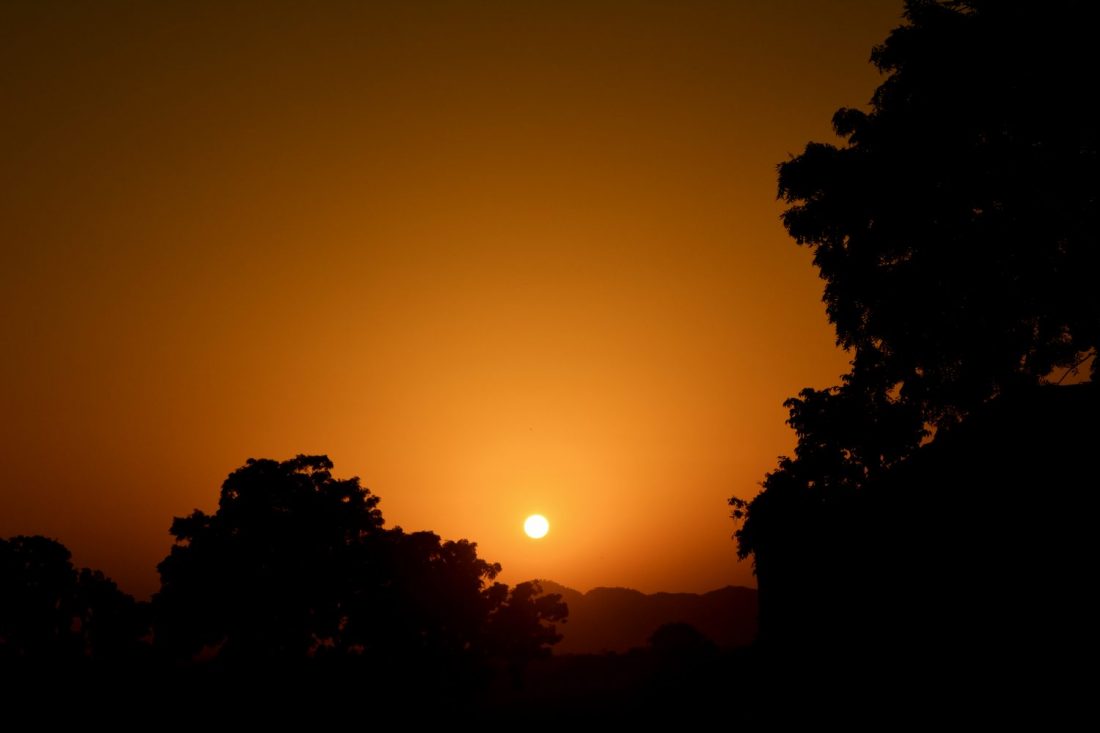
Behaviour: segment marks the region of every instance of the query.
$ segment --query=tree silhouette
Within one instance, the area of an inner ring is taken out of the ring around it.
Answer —
[[[491,583],[501,568],[478,557],[475,542],[442,540],[434,533],[384,529],[378,501],[357,479],[334,479],[328,457],[301,455],[289,461],[252,460],[229,475],[222,487],[218,511],[211,515],[197,511],[172,523],[176,544],[159,567],[163,588],[154,598],[157,646],[180,661],[206,654],[224,663],[299,663],[307,659],[372,659],[398,675],[471,663],[503,650],[501,639],[516,647],[541,649],[559,639],[547,623],[563,618],[566,610],[540,598],[524,625],[503,623],[524,608],[524,585],[509,596],[507,586]]]
[[[100,662],[132,660],[141,653],[142,639],[148,627],[144,604],[138,604],[101,573],[87,569],[77,571],[72,565],[70,551],[57,541],[39,536],[17,536],[0,541],[0,661],[53,665],[88,660]]]
[[[486,637],[486,650],[490,656],[504,663],[513,687],[518,689],[523,686],[524,671],[528,663],[537,658],[549,655],[551,646],[563,638],[557,631],[554,622],[565,621],[569,610],[559,594],[543,594],[541,585],[535,580],[517,584],[510,592],[506,586],[497,584],[488,590],[494,601],[494,610],[488,621]]]
[[[1028,485],[994,466],[977,475],[968,451],[989,442],[966,423],[974,419],[991,431],[990,411],[1000,404],[1042,415],[1072,416],[1073,411],[1038,386],[1094,357],[1100,340],[1100,250],[1097,246],[1097,114],[1088,93],[1096,67],[1092,39],[1096,12],[1090,4],[1071,0],[1038,3],[977,0],[908,0],[903,23],[872,54],[872,62],[886,75],[867,111],[840,109],[832,121],[843,145],[815,143],[779,167],[779,194],[789,205],[782,220],[795,241],[810,248],[825,285],[824,301],[839,344],[852,354],[851,369],[837,388],[804,390],[786,403],[798,443],[793,456],[782,457],[754,500],[731,499],[740,556],[752,556],[760,583],[761,629],[765,637],[808,629],[802,640],[828,635],[872,638],[871,629],[915,622],[913,606],[886,600],[903,596],[895,577],[924,577],[919,566],[935,556],[947,586],[964,589],[974,578],[963,571],[1011,554],[1012,542],[982,517],[1004,517],[1004,507],[1018,508],[1063,473],[1083,483],[1089,480],[1079,460],[1060,473],[1051,468],[1070,459],[1045,441],[1014,472],[1035,482]],[[1029,531],[1039,554],[1061,545],[1056,525],[1033,525]],[[998,611],[974,593],[955,592],[974,617]],[[910,463],[938,470],[923,475],[923,492],[910,485]],[[930,537],[924,524],[936,516],[940,532]],[[1080,406],[1092,399],[1086,390],[1071,393]],[[920,621],[943,632],[947,622]],[[967,482],[949,474],[966,469]],[[956,494],[938,497],[937,486]]]
[[[76,578],[67,549],[58,542],[42,537],[17,536],[8,541],[0,540],[0,576],[4,585],[0,596],[5,600],[0,609],[0,632],[5,656],[50,658],[71,656],[80,652],[79,639],[71,632],[72,620],[77,615],[75,602]]]
[[[568,614],[568,606],[562,601],[560,593],[544,594],[541,586],[536,580],[517,584],[509,593],[508,588],[499,584],[490,590],[497,602],[488,624],[488,642],[493,653],[515,663],[521,663],[550,653],[550,647],[562,639],[553,623],[565,621]]]
[[[374,538],[361,547],[359,567],[367,569],[354,585],[354,598],[348,603],[344,630],[338,648],[349,653],[409,659],[430,659],[479,652],[487,617],[500,603],[495,585],[488,585],[500,571],[500,565],[478,558],[476,544],[465,540],[444,542],[432,532],[406,533],[398,527]]]
[[[205,648],[218,648],[221,658],[272,659],[301,659],[318,646],[332,644],[340,631],[342,606],[362,568],[360,547],[368,537],[381,531],[382,521],[376,498],[355,479],[337,480],[331,476],[332,463],[327,457],[302,455],[287,461],[251,460],[230,475],[222,485],[218,511],[211,516],[197,510],[187,517],[176,518],[170,529],[177,543],[159,567],[163,586],[154,599],[157,616],[156,638],[159,646],[187,659]]]
[[[782,218],[792,238],[811,249],[825,285],[825,301],[840,344],[856,353],[853,374],[861,388],[919,406],[926,421],[939,424],[1020,383],[1036,383],[1057,367],[1068,367],[1100,344],[1100,251],[1097,247],[1097,113],[1086,90],[1094,77],[1093,10],[1083,1],[1017,2],[909,0],[905,23],[871,54],[873,63],[888,76],[872,97],[870,112],[842,108],[833,118],[834,130],[848,142],[843,147],[811,142],[801,155],[779,166],[779,195],[791,205]]]

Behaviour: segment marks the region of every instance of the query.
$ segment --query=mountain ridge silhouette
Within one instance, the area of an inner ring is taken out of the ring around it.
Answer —
[[[596,587],[584,593],[547,579],[538,579],[544,594],[558,593],[570,608],[567,621],[556,628],[565,637],[554,649],[554,654],[595,654],[611,652],[619,653],[648,645],[649,639],[660,626],[671,623],[689,623],[721,648],[734,648],[750,644],[756,636],[758,610],[756,589],[731,585],[701,594],[661,592],[650,594],[624,587]]]

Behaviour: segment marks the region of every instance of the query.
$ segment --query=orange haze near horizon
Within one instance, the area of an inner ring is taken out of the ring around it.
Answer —
[[[6,473],[0,493],[0,536],[43,533],[67,544],[77,564],[100,568],[139,597],[154,591],[172,516],[216,508],[219,483],[248,458],[327,453],[340,477],[356,475],[379,497],[387,525],[477,541],[482,557],[503,564],[505,582],[544,577],[583,590],[599,585],[696,592],[753,582],[749,563],[737,563],[726,499],[754,494],[762,477],[794,443],[781,402],[803,387],[833,385],[848,364],[826,320],[817,273],[777,220],[775,166],[812,139],[827,140],[836,107],[865,105],[878,81],[868,53],[900,21],[901,2],[597,2],[340,3],[5,3],[0,12],[3,268],[0,272],[0,449]],[[546,515],[553,530],[539,542],[523,535],[524,517]]]

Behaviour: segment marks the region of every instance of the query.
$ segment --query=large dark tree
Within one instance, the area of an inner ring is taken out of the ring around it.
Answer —
[[[198,511],[174,520],[171,529],[177,543],[159,567],[163,586],[155,598],[157,612],[156,643],[188,657],[205,648],[216,649],[227,658],[300,658],[319,645],[330,644],[340,631],[342,607],[360,573],[358,549],[367,539],[381,531],[382,517],[376,506],[379,501],[354,478],[340,481],[331,477],[332,462],[322,456],[300,456],[289,461],[253,460],[231,474],[222,485],[218,511],[211,515]]]
[[[790,205],[783,220],[796,242],[811,247],[825,286],[825,301],[840,344],[857,355],[856,377],[873,377],[865,387],[920,406],[930,423],[952,418],[1016,384],[1037,382],[1058,367],[1068,367],[1100,344],[1100,249],[1097,226],[1099,114],[1089,92],[1097,73],[1092,3],[1072,1],[963,0],[957,1],[912,0],[906,4],[906,22],[872,53],[872,61],[888,77],[875,93],[869,111],[842,109],[834,116],[834,129],[847,141],[843,146],[815,143],[779,168],[779,193]]]
[[[406,533],[399,527],[379,535],[358,548],[357,573],[353,587],[354,595],[345,606],[343,617],[345,626],[336,649],[358,655],[425,659],[480,653],[483,647],[482,639],[488,617],[501,603],[493,580],[501,570],[501,566],[478,557],[476,544],[466,540],[444,541],[432,532]]]
[[[60,542],[40,536],[18,536],[0,540],[0,662],[55,665],[80,661],[109,662],[133,661],[141,655],[148,626],[146,607],[121,591],[99,571],[73,568],[69,551]]]
[[[172,523],[176,544],[159,567],[163,589],[155,596],[157,646],[183,660],[205,655],[227,662],[300,662],[307,659],[372,659],[407,673],[481,658],[495,651],[497,620],[511,613],[507,586],[491,583],[501,568],[478,557],[476,544],[466,541],[444,541],[431,532],[406,533],[399,528],[385,529],[377,498],[355,479],[334,479],[331,460],[324,456],[300,456],[289,461],[251,460],[228,477],[222,487],[218,510],[213,515],[197,511]],[[544,647],[558,640],[543,624],[561,618],[554,606],[539,607],[530,626],[514,629],[513,643]]]
[[[732,498],[740,556],[752,556],[760,584],[761,628],[766,638],[784,637],[803,647],[831,637],[887,653],[901,638],[933,650],[973,642],[977,625],[960,632],[962,618],[986,618],[985,651],[997,646],[988,630],[1050,623],[1067,608],[1055,605],[1029,616],[1008,591],[1010,578],[1025,565],[1016,555],[1025,535],[1032,564],[1053,578],[1080,575],[1081,522],[1089,500],[1082,494],[1055,516],[1043,497],[1063,504],[1096,478],[1079,446],[1096,433],[1095,421],[1081,421],[1095,402],[1094,386],[1069,391],[1048,386],[1095,355],[1100,339],[1100,246],[1097,225],[1099,119],[1089,91],[1097,74],[1094,4],[1069,0],[908,0],[903,23],[871,56],[886,77],[866,110],[841,109],[833,119],[842,144],[810,143],[802,154],[779,166],[779,196],[790,205],[782,218],[793,239],[811,249],[825,286],[824,301],[839,344],[852,354],[851,369],[837,388],[804,390],[786,403],[798,442],[793,456],[782,458],[753,501]],[[941,606],[908,596],[911,584],[940,586],[955,603]],[[1057,441],[1043,438],[1053,430],[1070,433]]]
[[[499,585],[493,590],[499,604],[489,620],[488,631],[488,644],[492,652],[513,663],[522,662],[541,656],[549,654],[549,648],[563,638],[554,625],[546,623],[564,621],[569,613],[559,594],[543,594],[541,585],[535,580],[517,584],[511,591]]]
[[[779,194],[790,204],[783,221],[796,242],[810,247],[825,285],[825,303],[839,343],[853,354],[852,369],[839,388],[805,391],[787,403],[799,442],[796,453],[765,479],[765,491],[751,506],[734,498],[735,516],[748,520],[738,533],[741,555],[755,554],[758,565],[768,561],[755,551],[776,536],[767,517],[778,505],[812,506],[835,500],[913,453],[928,431],[950,427],[976,407],[1004,393],[1040,383],[1058,369],[1070,370],[1096,351],[1100,338],[1100,247],[1097,225],[1099,119],[1088,92],[1098,68],[1092,42],[1092,4],[1067,0],[1052,2],[909,0],[903,24],[871,56],[887,78],[872,97],[870,111],[840,109],[833,125],[846,144],[810,143],[802,154],[779,166]]]

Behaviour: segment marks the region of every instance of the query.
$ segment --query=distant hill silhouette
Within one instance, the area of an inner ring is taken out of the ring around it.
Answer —
[[[680,622],[690,624],[721,647],[729,648],[747,645],[755,638],[757,627],[757,590],[750,588],[729,586],[703,594],[677,593],[645,594],[633,589],[599,587],[584,593],[547,580],[540,580],[544,592],[560,594],[569,607],[568,622],[557,627],[565,637],[555,648],[555,654],[577,654],[627,651],[633,648],[647,646],[651,635],[664,624]]]

